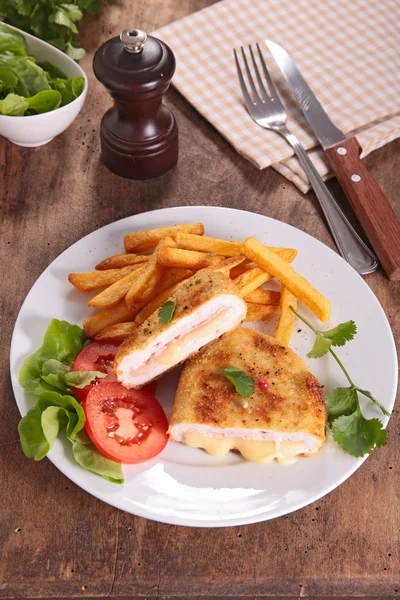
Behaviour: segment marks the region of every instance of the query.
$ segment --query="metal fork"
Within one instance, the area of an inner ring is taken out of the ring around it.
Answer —
[[[268,94],[260,73],[251,45],[248,46],[258,85],[257,89],[250,71],[248,63],[243,47],[240,48],[250,89],[251,96],[246,85],[235,48],[234,53],[238,76],[245,103],[251,118],[260,126],[275,131],[285,138],[292,147],[298,158],[302,167],[307,175],[321,206],[340,253],[347,262],[360,274],[366,274],[371,273],[377,269],[378,265],[377,259],[358,235],[325,185],[316,169],[299,140],[286,126],[287,115],[281,100],[272,81],[258,43],[257,44],[258,54],[265,80],[269,90]]]

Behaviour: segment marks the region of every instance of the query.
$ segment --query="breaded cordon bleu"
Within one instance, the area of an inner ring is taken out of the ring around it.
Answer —
[[[293,351],[277,342],[274,338],[249,328],[240,327],[226,334],[185,363],[180,378],[169,428],[170,438],[192,447],[205,449],[212,456],[222,456],[233,450],[238,450],[246,460],[258,462],[265,462],[275,459],[282,463],[293,462],[298,456],[305,457],[317,453],[324,443],[326,435],[326,409],[322,387],[301,358]],[[228,367],[238,368],[252,378],[255,390],[243,399],[222,371]]]
[[[115,358],[113,367],[118,381],[128,388],[139,388],[162,375],[226,332],[239,325],[246,315],[246,304],[227,275],[222,272],[200,271],[181,285],[169,299],[175,305],[170,323],[161,323],[159,311],[155,312],[122,343]]]

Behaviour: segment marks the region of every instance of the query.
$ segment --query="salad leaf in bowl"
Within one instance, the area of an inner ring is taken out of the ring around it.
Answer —
[[[13,27],[0,23],[0,133],[16,144],[30,147],[45,144],[67,128],[78,114],[83,104],[87,90],[87,79],[83,70],[73,60],[53,46]]]

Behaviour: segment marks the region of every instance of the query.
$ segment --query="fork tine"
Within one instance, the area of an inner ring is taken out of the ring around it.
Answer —
[[[266,101],[270,100],[266,91],[265,87],[261,78],[257,64],[255,60],[255,59],[251,45],[248,46],[249,49],[257,80],[259,88],[261,92],[263,99]]]
[[[277,92],[270,75],[268,70],[259,45],[257,42],[257,47],[261,63],[265,77],[266,78],[269,89],[271,96],[272,99],[279,105],[283,108],[280,98]]]
[[[261,100],[256,89],[248,64],[244,49],[242,45],[241,50],[247,76],[251,89],[253,96],[254,101],[252,102],[254,103]]]
[[[236,49],[234,49],[234,54],[237,71],[239,81],[243,96],[246,104],[249,109],[252,102],[252,101],[250,97],[244,80],[238,59],[236,51]]]

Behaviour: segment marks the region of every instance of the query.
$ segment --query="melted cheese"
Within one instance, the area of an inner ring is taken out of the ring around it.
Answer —
[[[171,342],[155,359],[159,362],[166,365],[173,365],[182,361],[187,355],[187,348],[192,346],[192,343],[203,338],[207,338],[220,328],[226,319],[227,314],[227,310],[224,310],[209,320],[204,324],[191,331],[184,335],[179,340]]]
[[[183,434],[183,442],[187,445],[193,448],[203,448],[209,454],[213,456],[221,456],[225,455],[232,449],[237,449],[246,460],[254,462],[263,463],[276,459],[282,464],[289,464],[295,461],[298,456],[307,450],[304,442],[284,440],[278,442],[269,440],[255,440],[240,438],[217,438],[200,434],[198,433],[188,432]]]
[[[209,343],[239,324],[246,314],[246,304],[241,297],[231,293],[218,295],[210,299],[193,312],[180,318],[174,322],[157,336],[150,336],[148,343],[144,344],[128,353],[122,358],[116,368],[117,378],[125,387],[139,387],[150,381],[199,350],[203,346]]]

